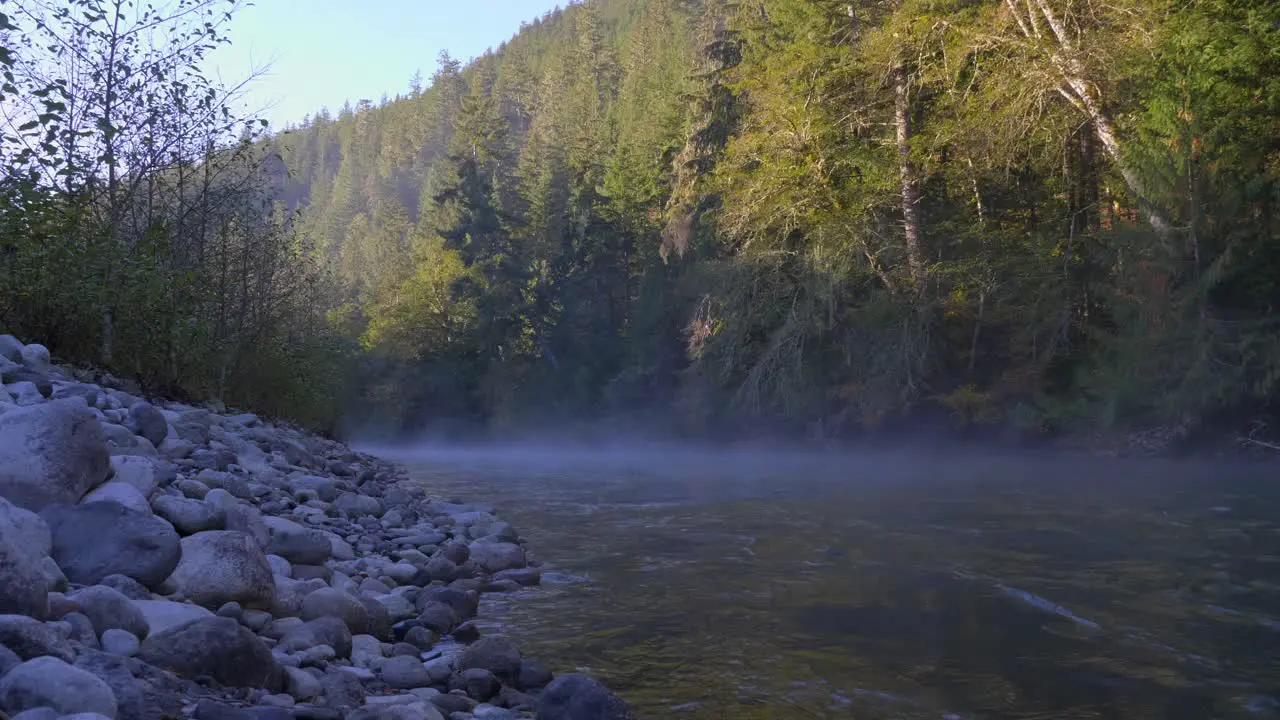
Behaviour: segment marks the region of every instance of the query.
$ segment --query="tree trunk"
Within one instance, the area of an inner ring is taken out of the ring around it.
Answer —
[[[920,243],[920,233],[919,210],[920,194],[915,173],[910,160],[910,141],[911,135],[909,93],[906,65],[901,65],[894,72],[896,144],[899,156],[904,232],[909,270],[913,283],[919,291],[923,286],[925,270]]]

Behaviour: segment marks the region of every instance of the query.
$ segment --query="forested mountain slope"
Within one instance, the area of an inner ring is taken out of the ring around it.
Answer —
[[[444,57],[431,80],[399,97],[316,114],[296,128],[249,144],[262,166],[274,224],[309,270],[296,309],[307,322],[273,324],[294,387],[335,396],[350,426],[516,431],[610,420],[614,428],[659,428],[685,435],[758,430],[833,436],[930,420],[961,428],[1014,428],[1031,433],[1099,427],[1169,427],[1184,432],[1208,421],[1274,416],[1280,372],[1280,335],[1274,312],[1280,293],[1280,2],[1127,0],[1103,4],[1073,0],[589,0],[530,23],[511,41],[466,66]]]

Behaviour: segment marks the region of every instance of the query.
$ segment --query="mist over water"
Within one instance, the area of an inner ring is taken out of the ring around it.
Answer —
[[[1065,455],[1001,455],[938,449],[828,451],[743,445],[715,448],[668,443],[618,441],[587,446],[571,443],[367,445],[363,448],[403,463],[436,496],[491,505],[519,529],[547,573],[543,586],[511,595],[486,595],[481,613],[485,632],[511,635],[528,655],[549,661],[561,672],[580,669],[600,675],[648,717],[728,718],[1135,718],[1278,717],[1280,659],[1280,499],[1273,465],[1203,461],[1115,460]]]

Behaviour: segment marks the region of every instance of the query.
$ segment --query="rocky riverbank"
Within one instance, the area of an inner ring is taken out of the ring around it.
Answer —
[[[248,414],[227,414],[176,403],[148,402],[111,377],[51,365],[45,348],[0,335],[0,719],[78,718],[239,720],[284,718],[410,720],[537,718],[541,720],[608,720],[632,717],[629,708],[601,684],[578,673],[557,676],[502,637],[482,637],[473,621],[482,594],[538,584],[541,573],[515,529],[483,506],[432,497],[394,465],[328,440]]]

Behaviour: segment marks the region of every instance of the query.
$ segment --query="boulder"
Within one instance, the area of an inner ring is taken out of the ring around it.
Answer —
[[[323,694],[324,689],[319,679],[308,672],[299,668],[284,667],[286,690],[295,700],[305,702]]]
[[[326,536],[320,531],[307,528],[284,518],[267,516],[263,518],[269,532],[268,552],[285,558],[294,564],[321,565],[331,557],[332,545]]]
[[[148,403],[139,400],[129,408],[129,425],[137,435],[145,438],[158,448],[165,441],[169,433],[168,421],[161,411]]]
[[[190,535],[211,530],[220,530],[225,528],[227,519],[226,514],[222,509],[208,502],[169,495],[158,495],[151,501],[150,508],[157,515],[170,522],[181,535]]]
[[[77,506],[57,505],[48,507],[40,513],[52,532],[52,556],[71,582],[86,585],[96,584],[108,575],[119,574],[128,576],[148,587],[155,588],[170,575],[178,564],[182,551],[178,534],[168,522],[149,514],[139,512],[111,502],[96,502]]]
[[[22,351],[24,347],[23,343],[13,336],[7,335],[0,335],[0,357],[13,363],[18,363],[22,362]]]
[[[213,610],[227,602],[235,601],[248,608],[263,609],[271,607],[276,590],[270,567],[263,552],[247,534],[233,531],[207,531],[194,534],[181,540],[182,557],[170,579],[189,601]]]
[[[11,385],[26,383],[32,384],[41,397],[48,398],[52,396],[53,390],[52,380],[47,374],[21,365],[10,365],[8,366],[0,366],[0,383]]]
[[[147,637],[149,630],[149,623],[141,609],[131,600],[112,588],[99,585],[81,589],[67,596],[81,608],[81,612],[92,622],[94,631],[99,635],[110,629],[124,630],[141,639]]]
[[[117,703],[111,689],[104,681],[92,674],[52,657],[38,657],[22,664],[0,679],[0,708],[15,714],[32,708],[49,707],[64,715],[83,713],[97,713],[113,720],[117,713]]]
[[[526,567],[527,562],[525,551],[518,545],[506,542],[491,542],[485,541],[473,543],[470,547],[471,559],[484,571],[491,573]]]
[[[137,654],[140,648],[140,640],[132,633],[119,629],[112,628],[102,633],[100,640],[103,652],[124,657],[131,657]]]
[[[133,510],[147,514],[153,513],[151,505],[144,496],[135,486],[129,483],[118,481],[110,481],[96,488],[85,495],[81,502],[85,504],[95,502],[113,502]]]
[[[98,584],[115,590],[131,600],[139,600],[148,601],[152,599],[152,594],[143,586],[132,578],[119,574],[108,576],[102,579]]]
[[[371,634],[371,616],[369,610],[360,599],[348,593],[332,588],[323,588],[307,595],[302,601],[300,609],[300,617],[305,620],[312,620],[322,617],[329,616],[341,618],[353,634]]]
[[[73,666],[96,676],[109,686],[117,702],[119,720],[150,720],[157,717],[170,716],[166,711],[166,706],[173,706],[172,693],[167,697],[158,693],[160,687],[153,683],[144,684],[139,678],[159,675],[161,671],[148,667],[137,667],[135,662],[124,657],[90,649],[83,649],[77,657]],[[138,678],[134,677],[133,667],[139,669]],[[172,682],[181,682],[173,677]]]
[[[22,348],[20,354],[21,362],[29,368],[41,372],[48,372],[51,366],[49,350],[44,346],[40,344],[28,344]]]
[[[64,399],[0,414],[0,496],[23,508],[38,511],[51,504],[74,504],[90,490],[106,479],[110,465],[101,424],[81,399]]]
[[[459,690],[463,692],[469,697],[480,702],[484,702],[496,696],[502,687],[499,681],[490,671],[482,669],[469,669],[457,673],[449,678],[449,690]],[[594,715],[591,720],[595,720]]]
[[[388,687],[405,690],[430,686],[432,682],[431,677],[420,660],[411,656],[398,656],[388,659],[383,665],[381,671],[381,679]]]
[[[523,659],[520,665],[520,671],[515,683],[515,687],[523,691],[539,691],[550,683],[554,678],[550,670],[541,662],[534,660]]]
[[[352,650],[352,634],[340,617],[324,616],[304,623],[288,632],[275,648],[282,652],[299,652],[323,645],[333,648],[338,657],[350,657]]]
[[[207,609],[196,605],[165,600],[133,600],[134,605],[140,610],[147,623],[148,629],[147,635],[152,635],[189,622],[214,617],[213,613]]]
[[[51,626],[30,617],[19,615],[0,615],[0,644],[15,653],[24,660],[42,656],[50,656],[69,661],[73,659],[73,652],[64,638],[53,630]]]
[[[420,611],[432,602],[442,603],[451,607],[459,619],[468,619],[473,617],[477,614],[479,605],[479,594],[474,591],[465,591],[452,587],[433,586],[424,589],[418,595],[416,603]]]
[[[270,543],[270,536],[261,511],[252,505],[242,502],[236,502],[235,504],[223,506],[226,517],[226,529],[245,533],[251,536],[261,549],[266,551]]]
[[[571,673],[559,676],[547,686],[539,696],[537,706],[537,720],[634,720],[635,716],[629,706],[598,681],[583,674]]]
[[[126,483],[133,486],[143,497],[147,497],[158,487],[160,479],[160,472],[153,460],[145,457],[133,455],[119,455],[110,457],[110,463],[114,472],[114,481]]]
[[[521,656],[515,645],[509,640],[499,637],[485,637],[467,647],[460,655],[456,666],[460,670],[479,668],[488,670],[506,684],[513,684],[519,676],[521,664]]]
[[[139,654],[141,660],[189,679],[207,675],[223,685],[243,687],[260,687],[268,683],[275,671],[275,663],[270,649],[252,632],[231,618],[212,617],[190,622],[153,634],[142,644]]]
[[[46,578],[43,568],[50,546],[50,534],[46,525],[37,515],[0,499],[0,613],[10,613],[45,618],[49,610],[48,593],[50,583]]]

